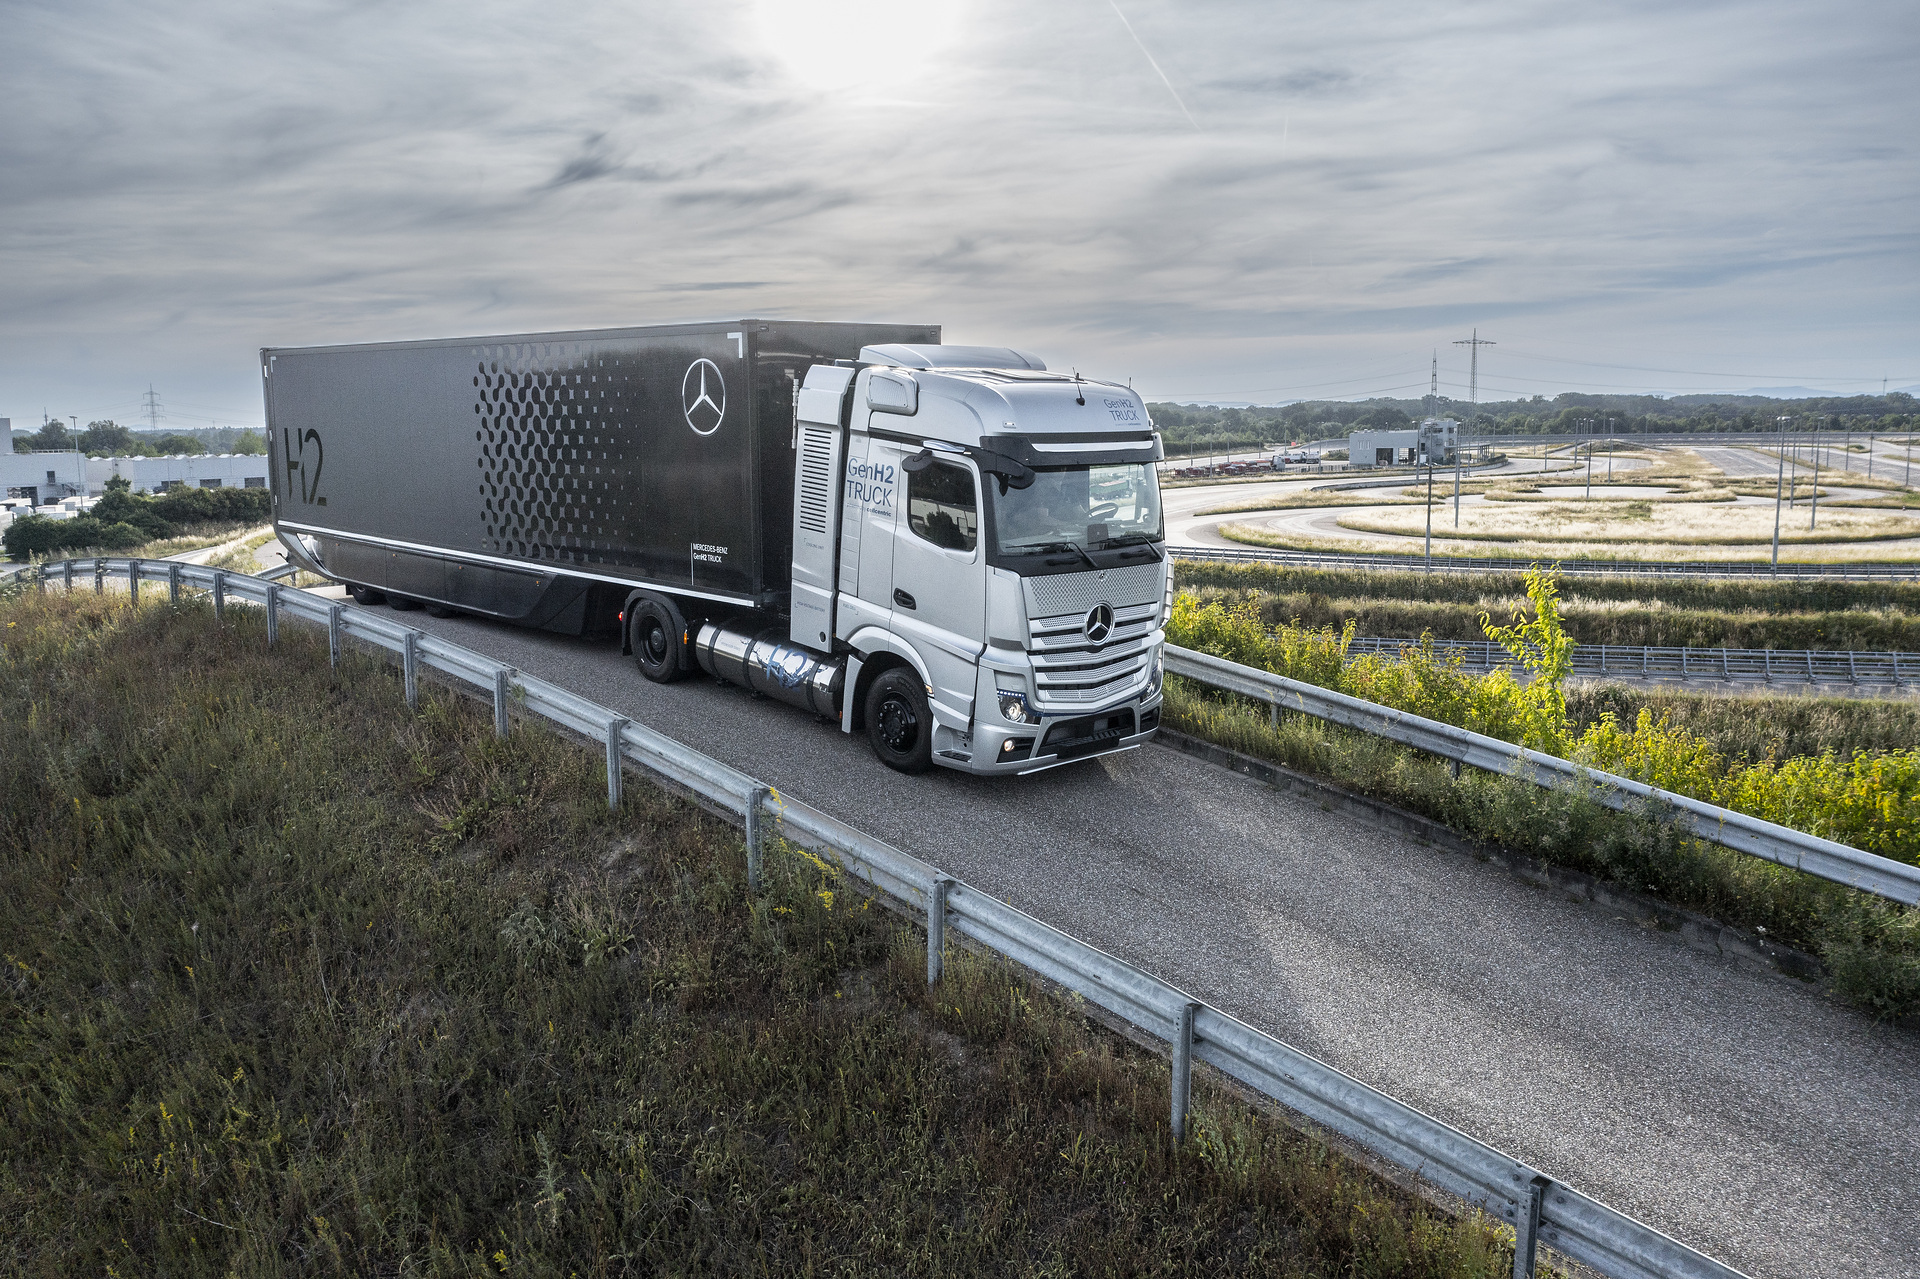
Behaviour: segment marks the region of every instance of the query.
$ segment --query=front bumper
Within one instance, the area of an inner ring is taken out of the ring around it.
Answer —
[[[1045,716],[1037,725],[975,724],[969,758],[959,758],[960,752],[935,751],[935,763],[975,774],[1023,774],[1124,751],[1149,742],[1158,730],[1162,697],[1157,693],[1092,712]]]

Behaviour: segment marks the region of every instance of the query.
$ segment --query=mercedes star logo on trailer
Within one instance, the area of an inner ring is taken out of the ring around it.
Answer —
[[[724,382],[717,366],[709,359],[701,358],[690,364],[683,378],[682,398],[684,414],[689,427],[698,435],[708,436],[718,429],[724,417],[726,402]]]
[[[1112,609],[1107,603],[1097,604],[1087,615],[1084,624],[1084,632],[1088,640],[1095,645],[1103,643],[1112,632],[1114,620]]]

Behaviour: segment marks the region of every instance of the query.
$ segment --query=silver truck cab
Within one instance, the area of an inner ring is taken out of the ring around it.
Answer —
[[[811,367],[796,394],[796,474],[790,642],[818,653],[846,655],[841,728],[866,730],[883,762],[908,771],[935,764],[977,773],[1027,772],[1143,744],[1159,726],[1164,626],[1172,592],[1155,464],[1164,454],[1140,397],[1132,389],[1048,371],[1035,359],[1003,348],[890,345],[865,348],[857,361]]]

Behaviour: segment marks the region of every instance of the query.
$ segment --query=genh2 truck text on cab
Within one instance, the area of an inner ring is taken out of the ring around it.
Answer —
[[[276,531],[296,564],[345,584],[357,602],[462,612],[575,634],[614,632],[648,679],[667,684],[697,669],[865,733],[882,762],[910,773],[936,764],[976,773],[1025,772],[1138,746],[1159,726],[1164,629],[1172,592],[1155,464],[1164,454],[1141,399],[1130,388],[1059,373],[1013,349],[941,345],[937,326],[749,321],[352,346],[265,349],[262,357]]]

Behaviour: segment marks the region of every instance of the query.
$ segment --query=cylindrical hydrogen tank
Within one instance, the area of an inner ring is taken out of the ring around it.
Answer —
[[[838,719],[845,676],[845,658],[825,659],[788,641],[786,628],[767,629],[755,635],[710,622],[701,625],[694,645],[698,663],[709,675],[829,718]]]

